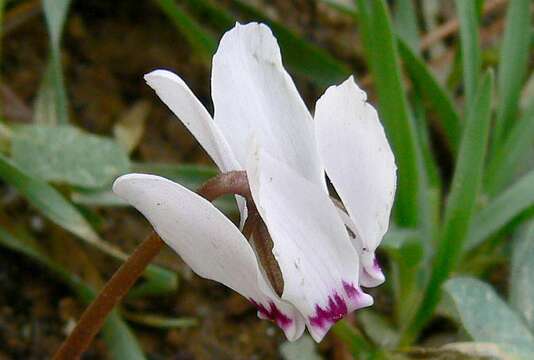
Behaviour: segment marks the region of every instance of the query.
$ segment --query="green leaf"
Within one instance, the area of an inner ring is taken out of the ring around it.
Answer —
[[[393,148],[398,166],[398,187],[396,201],[396,218],[399,225],[407,227],[417,227],[419,220],[421,208],[415,204],[420,204],[421,198],[422,177],[424,173],[421,154],[418,147],[416,129],[411,117],[401,77],[396,41],[392,31],[391,21],[386,4],[384,0],[357,0],[360,29],[362,33],[368,62],[378,95],[378,110]]]
[[[49,181],[93,188],[102,187],[112,182],[117,176],[128,172],[129,166],[129,160],[126,153],[116,142],[111,139],[87,133],[68,125],[56,127],[34,125],[22,127],[15,134],[12,141],[12,153],[13,159],[21,168],[37,177]]]
[[[435,113],[441,120],[441,126],[445,132],[447,141],[454,155],[456,155],[461,137],[461,126],[460,117],[455,108],[452,98],[447,92],[439,83],[431,71],[425,63],[408,45],[404,40],[398,38],[399,53],[404,63],[406,69],[417,88],[419,96],[429,103]]]
[[[534,337],[526,327],[519,315],[512,310],[495,292],[489,285],[473,278],[459,277],[445,282],[444,289],[454,302],[462,324],[466,331],[475,341],[505,344],[504,351],[524,355],[529,355],[528,359],[534,356]]]
[[[355,357],[360,358],[374,350],[373,347],[367,340],[360,331],[349,323],[346,319],[342,319],[333,326],[332,330],[349,348],[351,352]]]
[[[534,206],[534,170],[532,170],[503,192],[494,199],[476,215],[470,229],[469,237],[466,246],[467,251],[471,250],[482,243],[485,240],[497,232],[526,210]]]
[[[38,178],[30,176],[2,155],[0,155],[0,178],[12,186],[48,219],[79,237],[103,252],[117,259],[124,261],[128,256],[119,249],[104,241],[100,238],[81,214],[76,207],[69,202],[54,188],[45,182]],[[167,292],[174,291],[177,287],[177,278],[175,274],[167,270],[151,265],[146,270],[144,275],[148,281],[144,287],[154,288],[161,292]]]
[[[394,14],[396,33],[415,53],[419,53],[420,40],[418,27],[417,14],[412,0],[400,0],[395,3],[395,9]]]
[[[445,211],[443,228],[440,240],[433,264],[430,279],[424,295],[422,303],[413,321],[407,330],[402,341],[403,345],[413,341],[421,329],[431,317],[440,300],[441,286],[458,262],[464,243],[467,238],[469,227],[475,208],[481,182],[490,126],[490,121],[493,78],[492,72],[488,72],[481,83],[474,103],[468,115],[449,196]]]
[[[47,69],[44,76],[38,99],[44,99],[54,102],[48,106],[54,106],[54,111],[48,109],[47,114],[57,116],[57,118],[51,118],[44,114],[36,114],[37,117],[43,119],[46,123],[50,125],[58,123],[63,124],[68,123],[68,103],[64,81],[61,60],[61,39],[64,25],[71,0],[43,0],[43,5],[46,23],[48,28],[50,43],[50,54]],[[38,111],[41,108],[37,107]]]
[[[531,97],[527,106],[519,120],[515,123],[503,142],[497,147],[486,171],[486,176],[485,189],[489,196],[493,196],[509,183],[517,173],[520,166],[527,162],[531,155],[531,149],[534,137],[534,97]]]
[[[460,25],[460,37],[465,93],[465,102],[467,111],[470,111],[470,108],[475,100],[481,68],[481,62],[478,18],[477,5],[475,1],[455,0],[456,7]]]
[[[530,29],[532,28],[530,7],[531,5],[531,0],[511,0],[509,3],[505,22],[506,26],[500,52],[497,87],[499,97],[501,101],[497,115],[494,137],[498,145],[507,132],[509,127],[513,124],[517,109],[521,88],[527,72],[530,52]]]
[[[172,22],[175,26],[186,38],[193,50],[207,63],[211,62],[211,57],[214,53],[216,48],[216,42],[213,36],[203,29],[205,28],[187,14],[176,4],[175,0],[154,0],[159,7]]]
[[[524,231],[519,234],[514,241],[513,245],[513,249],[510,278],[510,300],[511,304],[523,317],[532,332],[534,332],[534,288],[532,285],[532,274],[534,274],[534,223],[532,220]]]
[[[96,293],[92,287],[87,284],[80,278],[46,256],[36,249],[30,246],[26,243],[16,238],[4,229],[0,227],[0,245],[25,256],[49,270],[57,278],[68,286],[75,292],[83,303],[88,304],[95,298]],[[127,359],[140,360],[145,359],[140,346],[128,326],[114,310],[105,322],[102,332],[111,354],[111,359],[122,360]]]
[[[69,203],[58,191],[40,179],[30,176],[2,155],[0,155],[0,178],[15,188],[34,206],[45,216],[53,222],[93,244],[99,244],[106,249],[108,245],[102,242],[92,228],[74,206]]]

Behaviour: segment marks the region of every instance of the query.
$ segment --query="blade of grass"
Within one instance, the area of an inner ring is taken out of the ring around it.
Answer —
[[[534,206],[534,170],[532,170],[507,189],[500,194],[476,215],[472,224],[466,246],[466,251],[472,250],[492,235],[496,233],[515,218],[525,211]]]
[[[49,271],[58,279],[70,287],[73,291],[83,303],[88,304],[92,301],[96,294],[93,288],[86,283],[79,277],[66,269],[26,243],[16,238],[7,231],[0,227],[0,245],[29,258]],[[109,317],[104,326],[103,331],[103,336],[109,348],[112,359],[121,360],[125,359],[140,360],[145,359],[144,355],[138,342],[126,323],[122,319],[115,310]]]
[[[3,56],[2,49],[2,44],[4,25],[3,21],[6,2],[6,0],[0,0],[0,66],[2,63],[2,54]],[[1,98],[0,101],[0,114],[3,114],[3,104]],[[2,79],[0,76],[0,84],[2,83]]]
[[[479,17],[476,1],[455,0],[456,7],[460,25],[460,40],[462,59],[465,96],[466,111],[469,111],[475,99],[479,79],[479,75],[481,67],[481,62],[478,19]]]
[[[405,41],[408,46],[416,53],[419,53],[420,42],[417,17],[413,2],[412,0],[400,0],[395,2],[395,10],[394,14],[396,34]]]
[[[521,87],[526,75],[528,67],[531,22],[530,0],[511,0],[509,3],[505,23],[506,24],[503,41],[501,47],[497,83],[497,87],[500,104],[496,120],[494,133],[495,149],[513,123],[517,109]]]
[[[53,222],[70,232],[79,237],[103,252],[117,259],[124,261],[128,256],[119,249],[102,240],[86,220],[81,214],[78,209],[69,202],[54,188],[45,182],[37,178],[32,177],[24,172],[9,160],[0,154],[0,178],[12,186],[46,217]],[[160,290],[164,288],[167,292],[176,290],[178,280],[176,275],[168,270],[152,265],[146,269],[145,276],[150,286]]]
[[[498,146],[488,165],[485,178],[485,190],[489,196],[494,196],[517,174],[518,166],[526,161],[527,157],[531,156],[530,150],[534,137],[534,98],[530,98],[530,102],[519,120],[514,124],[512,129],[506,137],[505,141]]]
[[[335,324],[332,330],[344,343],[348,345],[352,354],[357,357],[363,356],[373,351],[373,347],[358,329],[353,326],[345,319],[343,319]]]
[[[401,341],[404,345],[412,343],[431,317],[440,300],[441,286],[455,267],[461,254],[464,243],[467,239],[469,227],[476,203],[481,181],[490,125],[491,103],[493,79],[493,72],[488,72],[484,77],[479,87],[475,101],[469,110],[448,201],[445,210],[443,230],[433,264],[430,278],[418,311],[404,333]]]
[[[166,329],[185,328],[199,325],[197,319],[193,318],[171,318],[152,314],[140,313],[123,310],[122,309],[121,313],[127,320],[146,326],[161,329]]]
[[[408,45],[404,40],[398,38],[399,53],[404,63],[406,69],[411,79],[420,90],[419,94],[428,102],[434,111],[441,120],[441,125],[446,135],[446,139],[454,155],[458,154],[457,153],[461,135],[461,126],[460,117],[455,108],[452,98],[447,92],[439,83],[431,71],[425,63]]]
[[[416,129],[409,112],[408,105],[401,79],[400,67],[396,43],[388,10],[384,0],[356,0],[358,12],[360,28],[362,32],[364,46],[367,54],[367,59],[378,95],[378,110],[395,153],[398,167],[398,184],[396,202],[396,218],[399,225],[407,227],[417,227],[422,207],[414,204],[421,204],[421,197],[422,177],[424,173],[420,151],[418,147]]]
[[[68,123],[68,102],[63,75],[61,60],[61,39],[65,21],[71,0],[43,0],[43,5],[46,23],[48,28],[50,44],[50,52],[49,63],[43,80],[44,86],[41,91],[50,91],[54,93],[51,98],[54,103],[56,119],[46,119],[49,124],[56,124],[54,123],[64,124]]]
[[[186,38],[197,54],[207,63],[209,63],[216,48],[216,42],[213,36],[206,31],[204,29],[199,23],[188,15],[176,4],[175,0],[154,0],[159,7],[172,22],[176,27]]]

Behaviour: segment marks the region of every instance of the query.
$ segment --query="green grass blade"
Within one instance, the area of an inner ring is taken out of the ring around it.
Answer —
[[[532,170],[503,192],[494,199],[476,215],[472,224],[468,240],[466,246],[467,251],[471,250],[479,245],[490,236],[496,233],[525,211],[534,206],[534,170]]]
[[[424,295],[422,303],[414,319],[403,336],[402,344],[411,343],[431,317],[440,299],[441,286],[458,262],[464,243],[467,238],[470,224],[479,191],[482,176],[490,126],[491,105],[493,78],[493,73],[489,72],[484,77],[477,92],[477,96],[468,114],[448,201],[445,211],[443,230],[433,264],[430,279]]]
[[[415,126],[411,117],[401,78],[400,67],[397,49],[396,40],[393,34],[391,21],[385,0],[357,0],[358,16],[364,44],[367,55],[367,59],[378,95],[378,110],[395,153],[398,167],[398,187],[396,201],[396,218],[400,226],[415,227],[419,224],[420,207],[415,204],[420,204],[421,177],[424,172],[422,168],[422,157],[419,151]]]
[[[83,303],[88,304],[95,298],[96,294],[93,288],[86,283],[80,278],[46,256],[36,249],[16,238],[4,229],[0,227],[0,245],[29,258],[38,264],[49,270],[54,276],[72,289]],[[145,358],[138,342],[126,323],[122,319],[115,310],[113,311],[105,322],[102,333],[111,353],[111,358],[117,360],[131,359],[136,360],[141,360]]]
[[[332,330],[349,348],[352,354],[357,357],[364,356],[370,353],[373,349],[372,345],[368,342],[360,331],[349,323],[344,319],[335,324]]]
[[[45,91],[53,94],[46,98],[51,100],[55,109],[54,113],[57,117],[56,119],[48,118],[46,120],[48,124],[56,124],[54,123],[64,124],[68,123],[68,103],[61,61],[61,40],[64,26],[71,0],[43,0],[43,7],[50,40],[50,53],[49,62],[40,92]]]
[[[416,11],[412,0],[398,0],[395,4],[394,18],[396,33],[415,53],[419,53],[420,38],[419,36],[418,23]]]
[[[530,101],[519,120],[514,124],[512,129],[501,144],[496,149],[495,154],[491,159],[486,172],[485,190],[489,196],[493,196],[499,192],[503,187],[507,185],[517,172],[519,166],[525,162],[531,154],[530,151],[534,137],[534,97]]]
[[[200,24],[183,11],[182,8],[177,5],[175,0],[154,0],[159,7],[172,22],[176,27],[186,38],[193,49],[205,62],[209,63],[216,48],[216,42],[214,37],[206,31],[204,29],[201,24]]]
[[[77,236],[101,251],[117,259],[124,261],[128,257],[124,252],[101,239],[77,208],[64,198],[56,189],[40,179],[30,176],[2,155],[0,155],[0,178],[12,186],[48,219]],[[150,284],[161,291],[169,292],[176,289],[178,280],[176,275],[168,270],[152,265],[147,268],[144,275]]]
[[[496,120],[494,136],[497,145],[508,132],[508,128],[512,125],[516,114],[521,88],[527,72],[530,51],[529,47],[530,43],[530,30],[532,26],[530,7],[532,0],[511,0],[509,3],[506,18],[506,24],[503,41],[501,46],[497,82],[497,87],[500,104]]]
[[[420,90],[419,94],[429,103],[432,109],[441,120],[441,127],[443,128],[448,143],[454,155],[456,155],[461,137],[461,126],[460,117],[455,108],[452,98],[440,84],[425,63],[408,45],[404,40],[399,39],[398,43],[399,49],[399,53],[404,63],[404,65],[411,79]]]
[[[479,34],[478,16],[477,5],[475,1],[455,0],[456,7],[460,25],[460,38],[462,58],[465,96],[465,107],[468,112],[475,99],[481,66],[481,60]]]

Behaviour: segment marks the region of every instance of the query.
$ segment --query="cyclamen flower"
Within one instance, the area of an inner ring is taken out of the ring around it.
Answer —
[[[144,76],[147,82],[201,144],[221,171],[246,170],[253,201],[273,241],[273,254],[283,277],[283,291],[280,297],[274,290],[253,247],[237,227],[208,201],[178,184],[158,176],[128,173],[115,181],[114,191],[144,214],[161,238],[200,276],[220,282],[246,297],[258,307],[258,317],[272,320],[282,329],[289,341],[301,337],[306,326],[314,339],[319,342],[335,322],[353,310],[372,305],[373,299],[359,287],[376,286],[385,280],[373,253],[387,230],[395,190],[396,170],[393,156],[376,112],[351,77],[340,85],[330,87],[317,102],[314,118],[310,115],[292,80],[283,67],[279,47],[269,28],[261,24],[237,25],[225,34],[213,59],[212,76],[213,118],[180,78],[169,71],[157,70]],[[328,193],[325,177],[325,170],[344,205],[335,205]],[[246,217],[246,210],[241,206],[242,218]]]

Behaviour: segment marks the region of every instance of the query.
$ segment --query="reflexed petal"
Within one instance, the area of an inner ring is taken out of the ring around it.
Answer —
[[[344,204],[362,241],[361,259],[364,269],[371,278],[383,277],[375,259],[374,252],[388,228],[390,214],[394,198],[396,183],[396,169],[394,157],[375,109],[366,102],[366,95],[355,83],[351,77],[340,85],[328,88],[324,95],[317,102],[315,115],[318,149],[327,173]]]
[[[279,299],[260,272],[257,260],[251,247],[235,225],[210,203],[196,194],[173,182],[157,176],[138,174],[128,174],[116,180],[113,187],[115,193],[138,209],[146,217],[163,240],[180,255],[185,262],[200,276],[217,281],[231,288],[257,304],[259,317],[273,319],[284,331],[289,340],[293,340],[300,337],[304,329],[303,319],[293,306]]]
[[[358,280],[358,254],[350,242],[343,223],[338,215],[334,206],[321,186],[308,181],[282,163],[271,157],[264,152],[257,150],[252,154],[247,167],[247,173],[254,201],[267,226],[274,244],[273,253],[279,264],[284,281],[283,299],[293,304],[305,317],[308,329],[315,340],[320,341],[332,325],[350,311],[372,304],[372,298],[360,290]]]
[[[213,160],[222,172],[240,169],[233,153],[224,137],[210,115],[205,108],[180,77],[170,71],[164,70],[156,70],[145,75],[145,79],[149,86],[153,88],[161,99],[182,122],[193,135]]]
[[[307,179],[320,184],[324,184],[324,175],[318,159],[312,119],[292,80],[282,65],[280,50],[276,40],[268,27],[262,24],[251,23],[246,25],[237,24],[233,29],[224,34],[213,60],[212,81],[212,94],[215,110],[215,120],[234,152],[240,164],[244,165],[247,160],[247,151],[250,138],[255,135],[266,151]]]

